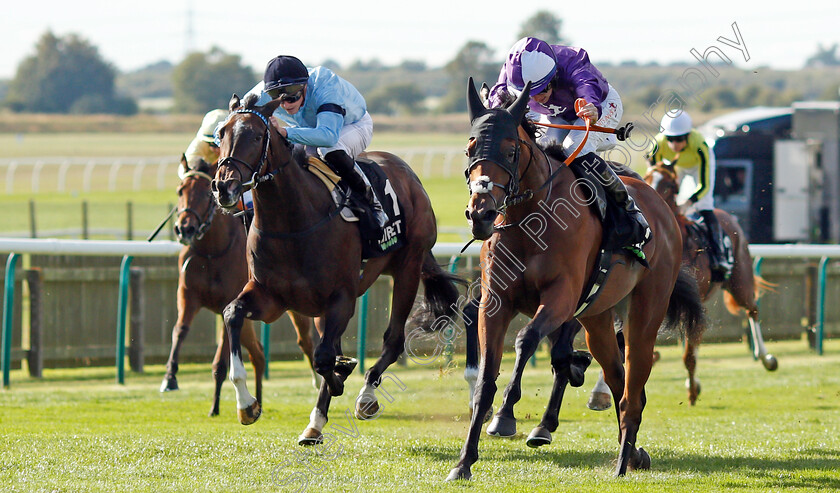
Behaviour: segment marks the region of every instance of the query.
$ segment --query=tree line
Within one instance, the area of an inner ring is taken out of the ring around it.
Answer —
[[[15,112],[52,113],[106,113],[130,115],[140,111],[138,100],[149,98],[171,98],[172,104],[168,111],[199,114],[213,108],[226,107],[232,93],[244,94],[262,75],[243,63],[241,57],[213,46],[207,52],[193,52],[176,65],[163,61],[131,73],[121,74],[99,54],[98,49],[78,34],[59,36],[47,30],[36,43],[34,54],[21,61],[13,80],[0,82],[0,105]],[[465,81],[471,76],[478,81],[495,82],[505,53],[498,55],[482,41],[468,41],[444,67],[431,68],[421,61],[406,60],[395,66],[387,66],[376,60],[354,62],[345,67],[330,59],[321,63],[356,85],[365,97],[371,114],[449,113],[465,111]],[[763,67],[747,70],[734,67],[720,67],[721,76],[704,94],[700,107],[702,111],[755,106],[786,106],[797,100],[819,99],[840,100],[840,59],[836,44],[829,47],[819,46],[815,54],[807,59],[803,70],[781,71]],[[677,80],[688,64],[640,64],[630,61],[618,64],[596,64],[618,90],[628,111],[641,111],[653,104],[666,88]],[[553,44],[570,42],[561,35],[562,20],[547,11],[539,11],[522,24],[518,37],[529,35],[541,38]]]

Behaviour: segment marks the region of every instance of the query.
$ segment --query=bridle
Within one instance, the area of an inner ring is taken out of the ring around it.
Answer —
[[[228,120],[235,114],[253,114],[259,117],[264,124],[265,128],[263,137],[265,144],[259,161],[256,166],[250,164],[234,156],[228,156],[220,160],[218,164],[219,167],[228,166],[234,169],[242,179],[246,175],[241,170],[239,165],[244,166],[248,171],[251,177],[249,181],[242,183],[243,190],[256,188],[259,184],[273,179],[277,172],[288,164],[288,162],[284,163],[274,170],[263,174],[263,172],[267,167],[267,160],[270,142],[270,134],[272,127],[267,117],[256,111],[248,109],[237,109],[232,112]],[[291,143],[287,140],[283,139],[289,149],[291,149]]]
[[[258,165],[254,166],[234,156],[227,156],[219,161],[218,167],[231,166],[242,178],[244,175],[238,165],[244,166],[251,174],[250,181],[242,183],[242,190],[254,189],[261,183],[274,179],[275,175],[289,164],[293,159],[278,165],[276,169],[266,172],[270,140],[270,134],[273,127],[266,116],[256,111],[249,109],[238,109],[231,112],[228,121],[234,114],[253,114],[259,117],[265,126],[264,137],[265,144]],[[341,207],[334,207],[332,211],[313,225],[301,231],[289,232],[274,232],[258,229],[254,224],[250,227],[260,234],[271,238],[282,239],[294,239],[306,236],[325,225],[341,213]],[[291,153],[293,148],[292,143],[278,134]]]
[[[202,239],[205,233],[210,227],[216,212],[216,201],[212,199],[212,195],[208,193],[210,198],[208,208],[203,217],[192,208],[177,209],[176,214],[179,218],[184,213],[194,216],[199,223],[198,231],[195,237],[196,241]],[[208,174],[204,172],[195,170],[191,170],[184,175],[181,182],[182,187],[186,178],[195,177],[202,178],[212,182],[213,178]]]
[[[470,194],[479,194],[488,193],[493,201],[494,207],[498,213],[506,217],[506,208],[529,200],[548,186],[550,195],[552,183],[564,166],[560,166],[556,171],[551,171],[551,162],[544,150],[538,145],[533,146],[516,135],[516,147],[511,162],[502,164],[490,159],[486,160],[500,166],[512,177],[507,186],[491,181],[489,177],[483,176],[470,184]],[[549,178],[536,190],[529,189],[518,194],[521,178],[526,174],[534,160],[534,147],[540,150],[549,166]],[[592,126],[588,118],[584,118],[585,125],[580,128],[586,131],[575,151],[564,160],[563,164],[567,166],[576,158],[587,142]],[[521,145],[528,146],[530,157],[525,169],[520,176],[518,173],[519,159],[521,152]],[[498,187],[505,191],[505,197],[500,208],[491,192],[494,187]],[[501,230],[514,226],[514,223],[494,226],[494,230]],[[575,104],[575,108],[578,112],[585,103],[579,100]],[[470,170],[478,161],[473,159],[466,171],[468,177]],[[472,141],[467,149],[467,154],[475,146]],[[605,131],[610,130],[596,127],[597,131]]]

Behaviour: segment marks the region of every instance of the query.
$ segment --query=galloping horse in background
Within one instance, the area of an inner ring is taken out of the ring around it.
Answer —
[[[723,282],[712,282],[708,256],[705,246],[705,235],[696,223],[681,213],[676,200],[679,190],[678,176],[673,166],[659,164],[648,169],[644,178],[660,195],[670,207],[677,219],[683,238],[683,262],[691,268],[697,280],[702,299],[704,302],[713,296],[719,288],[723,288],[725,306],[731,314],[737,315],[743,310],[748,316],[751,340],[755,358],[760,359],[767,371],[774,371],[779,367],[775,357],[766,351],[760,326],[757,299],[764,292],[772,289],[773,285],[754,273],[747,239],[736,218],[720,208],[714,211],[723,230],[731,241],[734,260],[730,278]],[[686,341],[683,359],[688,373],[688,388],[690,404],[694,405],[700,390],[699,381],[695,378],[697,346],[700,342]]]
[[[603,227],[571,170],[546,154],[536,145],[534,132],[524,121],[531,83],[527,83],[520,97],[507,109],[485,109],[470,78],[467,101],[473,130],[467,150],[470,162],[467,172],[471,193],[467,211],[475,239],[486,240],[481,251],[482,279],[478,323],[481,362],[469,432],[458,463],[446,479],[470,479],[472,465],[477,459],[482,420],[493,402],[506,329],[514,316],[521,312],[533,319],[517,334],[515,365],[519,371],[532,356],[542,338],[576,316],[585,329],[588,349],[603,368],[616,404],[620,449],[615,474],[624,475],[628,468],[650,468],[650,456],[641,448],[635,446],[646,398],[643,390],[652,366],[653,349],[659,327],[665,318],[672,328],[682,321],[690,339],[698,339],[703,327],[703,312],[694,280],[681,267],[682,242],[676,220],[662,199],[645,183],[624,177],[623,181],[650,223],[653,238],[643,247],[650,266],[646,268],[623,253],[606,252],[610,262],[603,273],[601,266]],[[626,364],[616,341],[613,323],[616,314],[625,321]],[[593,300],[587,280],[595,269],[602,273],[600,293]],[[572,345],[561,344],[563,364],[557,366],[566,371],[571,367]]]
[[[246,232],[242,221],[231,215],[216,213],[217,207],[209,186],[217,169],[200,158],[190,163],[181,156],[182,180],[178,188],[178,206],[175,232],[183,247],[179,256],[179,280],[177,294],[178,317],[172,332],[172,347],[166,367],[166,373],[160,388],[161,392],[178,390],[177,375],[180,349],[190,329],[191,322],[202,306],[220,315],[225,306],[236,297],[248,280],[248,269],[245,252]],[[218,346],[212,366],[215,383],[215,390],[210,416],[219,415],[220,390],[227,373],[228,336],[224,334]],[[257,395],[261,402],[263,373],[265,365],[263,350],[252,326],[248,325],[244,331],[242,341],[246,347],[255,370]],[[312,320],[308,317],[290,313],[297,335],[297,342],[309,363],[313,367],[313,344],[311,336]],[[313,368],[313,383],[316,378]]]
[[[356,363],[343,356],[340,339],[355,309],[356,298],[365,292],[382,273],[393,276],[391,315],[380,358],[365,376],[365,385],[356,401],[356,417],[363,419],[377,417],[379,409],[374,390],[380,384],[383,373],[403,352],[406,339],[404,328],[422,278],[427,305],[434,317],[453,316],[459,294],[454,282],[458,278],[446,272],[436,263],[431,250],[436,240],[436,222],[429,198],[416,175],[403,160],[387,152],[368,152],[361,155],[379,165],[389,181],[388,193],[404,219],[405,243],[401,248],[381,256],[368,259],[362,271],[362,242],[358,226],[337,219],[338,210],[328,190],[316,176],[305,169],[303,159],[268,121],[281,101],[275,100],[261,107],[254,106],[256,98],[247,97],[243,102],[235,94],[230,103],[231,115],[219,130],[221,156],[213,185],[214,194],[221,207],[233,208],[248,185],[252,188],[255,214],[248,238],[248,259],[252,274],[241,293],[225,309],[224,318],[231,343],[231,379],[236,387],[239,421],[248,425],[259,418],[260,406],[248,391],[241,356],[240,335],[244,318],[272,321],[289,309],[311,316],[323,317],[321,343],[315,348],[315,369],[324,379],[309,425],[299,439],[301,445],[321,443],[331,397],[342,395],[345,381]]]

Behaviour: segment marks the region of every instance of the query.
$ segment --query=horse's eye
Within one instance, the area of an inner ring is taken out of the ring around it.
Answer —
[[[515,147],[512,147],[508,149],[507,153],[507,157],[510,161],[511,160],[515,157],[516,151]]]

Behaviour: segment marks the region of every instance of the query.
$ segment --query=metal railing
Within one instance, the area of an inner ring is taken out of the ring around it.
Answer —
[[[94,191],[162,190],[177,183],[177,170],[181,156],[150,156],[146,157],[47,157],[0,159],[0,176],[5,178],[2,192],[7,194],[18,193],[59,192],[78,191],[86,193]],[[389,150],[405,160],[417,174],[424,178],[461,176],[463,149],[454,147],[435,148],[399,148]],[[155,172],[147,172],[150,167]]]
[[[117,383],[124,383],[125,336],[128,272],[133,256],[176,256],[183,246],[172,241],[145,242],[139,241],[113,241],[38,239],[20,239],[0,238],[0,253],[9,253],[5,274],[2,331],[0,355],[2,359],[3,385],[9,387],[9,372],[11,360],[12,318],[14,307],[14,285],[16,264],[21,254],[123,256],[120,270],[116,347],[117,369]],[[815,347],[817,354],[824,354],[822,349],[825,309],[826,271],[829,258],[840,258],[840,245],[752,245],[749,250],[754,258],[756,272],[760,272],[762,260],[766,258],[779,258],[796,259],[819,258],[817,308],[816,341]],[[462,253],[462,244],[440,243],[433,248],[433,254],[438,257],[450,257],[453,264],[460,256],[471,260],[479,255],[480,244],[472,244]],[[364,348],[361,344],[366,335],[359,333],[360,367],[364,367]],[[362,297],[360,312],[361,321],[367,318],[367,299]],[[360,323],[359,330],[364,331],[365,323]]]

